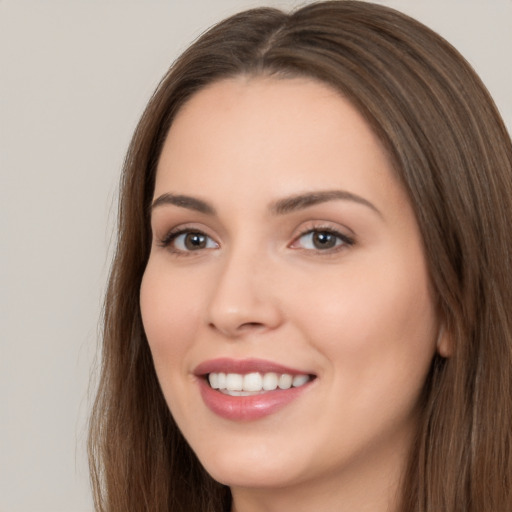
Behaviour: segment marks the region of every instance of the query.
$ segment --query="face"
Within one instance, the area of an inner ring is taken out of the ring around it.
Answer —
[[[168,134],[158,166],[152,211],[153,244],[141,288],[141,306],[143,321],[160,384],[171,411],[188,442],[214,478],[237,489],[291,488],[364,475],[377,479],[396,472],[403,462],[416,422],[418,399],[436,348],[438,323],[418,227],[406,194],[395,177],[386,152],[358,112],[343,97],[325,85],[310,79],[239,78],[216,83],[196,94],[179,113]]]

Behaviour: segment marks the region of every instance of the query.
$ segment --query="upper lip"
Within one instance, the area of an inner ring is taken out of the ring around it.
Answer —
[[[201,363],[194,369],[193,373],[197,376],[203,376],[212,373],[217,373],[219,372],[245,374],[255,372],[264,373],[268,373],[272,372],[281,374],[300,375],[311,375],[311,372],[292,368],[281,364],[266,360],[255,358],[240,359],[222,358],[215,358],[217,359],[208,360]]]

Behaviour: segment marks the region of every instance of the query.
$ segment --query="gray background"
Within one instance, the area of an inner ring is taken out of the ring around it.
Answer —
[[[117,180],[124,154],[139,115],[162,74],[179,52],[212,23],[238,10],[264,4],[258,1],[234,0],[144,0],[0,0],[0,281],[0,512],[79,512],[92,510],[84,446],[91,395],[88,387],[98,341],[98,320],[111,251],[115,220]],[[381,0],[420,19],[450,40],[471,62],[487,84],[510,129],[512,125],[512,0]],[[287,7],[304,3],[296,1],[267,1],[266,5]]]

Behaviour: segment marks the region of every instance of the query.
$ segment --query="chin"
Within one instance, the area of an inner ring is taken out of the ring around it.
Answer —
[[[295,481],[299,481],[301,472],[296,457],[288,458],[281,453],[278,458],[276,453],[269,454],[264,450],[252,449],[244,453],[224,451],[200,459],[207,472],[217,481],[230,487],[259,488],[268,488],[292,485]]]
[[[266,466],[264,467],[239,469],[236,471],[232,468],[227,468],[215,466],[211,471],[207,469],[212,478],[220,483],[228,486],[231,488],[257,488],[262,489],[281,488],[293,485],[297,480],[285,468],[270,467]]]

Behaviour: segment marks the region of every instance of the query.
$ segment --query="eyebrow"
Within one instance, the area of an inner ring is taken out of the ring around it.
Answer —
[[[209,215],[215,215],[216,213],[215,209],[208,203],[200,199],[185,195],[180,195],[168,193],[164,193],[152,202],[151,206],[151,210],[163,205],[172,205],[192,210]]]
[[[287,214],[299,210],[304,209],[317,204],[337,200],[342,200],[351,201],[368,207],[374,211],[380,216],[382,216],[381,212],[369,201],[362,197],[347,191],[341,190],[329,190],[327,191],[317,191],[317,192],[301,194],[282,199],[275,202],[271,205],[271,211],[278,215]]]
[[[380,216],[382,216],[381,212],[369,201],[362,197],[347,191],[341,190],[330,190],[326,191],[318,191],[311,193],[300,194],[278,200],[270,204],[270,211],[276,215],[283,215],[307,208],[319,204],[336,200],[342,200],[351,201],[368,207],[374,211]],[[216,211],[214,207],[206,201],[190,196],[178,194],[164,193],[153,201],[151,205],[151,210],[164,205],[172,205],[196,211],[208,215],[216,215]]]

